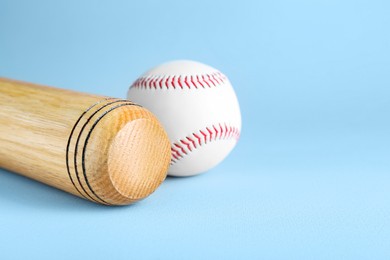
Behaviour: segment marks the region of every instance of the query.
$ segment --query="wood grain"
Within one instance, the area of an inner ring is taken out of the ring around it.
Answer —
[[[154,191],[166,177],[170,161],[170,143],[166,133],[153,114],[130,101],[92,95],[0,78],[0,167],[4,168],[98,203],[109,205],[123,205],[132,203],[146,197]]]

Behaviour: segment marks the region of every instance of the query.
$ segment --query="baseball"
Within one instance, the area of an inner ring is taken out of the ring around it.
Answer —
[[[216,69],[198,62],[184,60],[166,63],[149,70],[136,80],[130,87],[128,93],[128,98],[148,109],[155,114],[166,130],[171,142],[171,150],[172,154],[169,175],[174,176],[189,176],[205,172],[220,163],[234,148],[240,136],[241,126],[241,117],[239,105],[236,95],[230,82],[226,76]]]

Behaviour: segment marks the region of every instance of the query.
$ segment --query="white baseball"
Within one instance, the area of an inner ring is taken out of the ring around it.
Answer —
[[[207,65],[192,61],[172,61],[156,67],[146,72],[133,83],[128,92],[129,99],[145,107],[155,114],[165,128],[171,141],[172,158],[169,175],[176,176],[188,176],[205,172],[218,164],[229,154],[236,144],[239,138],[241,129],[241,116],[238,101],[234,91],[227,77],[217,70]]]

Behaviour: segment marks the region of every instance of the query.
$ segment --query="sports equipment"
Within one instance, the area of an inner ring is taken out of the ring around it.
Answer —
[[[0,78],[0,167],[7,169],[95,202],[110,205],[120,205],[129,204],[144,198],[153,192],[165,178],[170,162],[170,144],[167,134],[151,112],[127,100],[122,100],[86,94]]]
[[[186,176],[198,174],[206,171],[220,163],[230,152],[235,146],[240,135],[241,127],[241,116],[238,101],[234,91],[227,77],[217,70],[207,65],[192,61],[175,61],[158,66],[148,71],[136,80],[130,87],[127,98],[144,106],[156,115],[165,128],[171,141],[171,147],[172,157],[169,175],[176,176]]]

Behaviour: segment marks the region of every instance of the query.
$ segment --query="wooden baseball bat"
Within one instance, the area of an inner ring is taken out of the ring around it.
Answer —
[[[166,133],[153,114],[140,106],[129,101],[86,94],[7,79],[0,78],[0,167],[20,174],[92,201],[108,205],[123,205],[135,202],[146,197],[154,191],[166,177],[170,161],[170,143]]]

